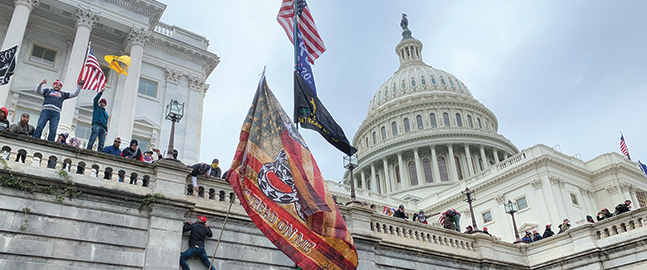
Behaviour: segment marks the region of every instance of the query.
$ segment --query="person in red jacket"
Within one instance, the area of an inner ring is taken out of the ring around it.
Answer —
[[[121,156],[123,157],[136,160],[143,161],[143,157],[142,153],[140,149],[138,149],[138,141],[134,139],[130,141],[130,146],[121,151]]]

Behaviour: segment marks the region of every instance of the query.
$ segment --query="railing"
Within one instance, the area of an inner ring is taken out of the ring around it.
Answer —
[[[159,23],[155,26],[154,31],[161,34],[169,37],[173,37],[173,35],[174,27],[165,23],[161,22],[157,22]]]
[[[355,188],[355,192],[358,200],[364,201],[369,204],[376,204],[376,209],[381,210],[384,206],[395,207],[402,205],[408,208],[414,209],[415,205],[410,202],[398,199],[390,196],[379,194],[375,192],[368,190],[359,188]],[[326,179],[326,184],[332,194],[337,196],[339,202],[344,203],[350,201],[350,186],[332,181]]]
[[[51,142],[29,137],[20,136],[2,132],[0,136],[2,140],[0,144],[0,157],[6,160],[9,167],[11,167],[15,164],[24,164],[40,168],[44,168],[54,170],[64,170],[71,174],[90,176],[99,179],[121,182],[148,187],[152,181],[155,181],[155,173],[151,164],[144,163],[90,150]]]
[[[596,239],[600,240],[609,238],[617,235],[622,234],[641,229],[647,225],[646,217],[647,219],[647,212],[643,211],[633,211],[635,212],[624,213],[618,216],[607,219],[598,223],[594,227],[595,229]]]
[[[527,152],[523,151],[519,153],[491,166],[483,171],[465,180],[468,183],[480,180],[507,168],[526,159],[526,153]]]
[[[202,177],[198,177],[198,190],[196,191],[192,183],[191,177],[189,175],[186,180],[186,195],[191,196],[224,202],[228,203],[232,201],[236,202],[236,196],[231,187],[224,179],[211,177],[210,178]]]

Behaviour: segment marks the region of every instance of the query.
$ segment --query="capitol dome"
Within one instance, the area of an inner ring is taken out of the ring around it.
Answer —
[[[406,200],[417,201],[436,193],[459,181],[472,177],[494,164],[498,163],[519,152],[516,146],[503,136],[497,133],[498,123],[496,116],[488,109],[474,98],[466,85],[460,80],[448,72],[432,67],[424,63],[422,57],[422,42],[412,37],[407,24],[403,25],[403,38],[396,47],[396,53],[400,61],[399,69],[380,86],[369,103],[366,119],[362,123],[353,140],[353,144],[358,150],[359,165],[353,172],[355,184],[358,188],[381,194],[388,194]],[[348,173],[344,181],[349,181]]]

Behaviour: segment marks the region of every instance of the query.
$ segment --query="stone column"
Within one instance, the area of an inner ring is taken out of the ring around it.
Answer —
[[[623,202],[626,200],[632,200],[632,208],[634,208],[633,205],[634,204],[636,203],[633,199],[630,193],[630,190],[632,187],[629,183],[625,182],[621,182],[620,184],[619,182],[620,189],[622,193],[624,199],[619,202]]]
[[[497,149],[495,148],[494,147],[493,152],[495,163],[496,164],[500,162]]]
[[[78,7],[76,11],[76,32],[75,36],[66,67],[67,67],[62,80],[63,86],[61,91],[66,92],[74,92],[77,87],[77,80],[84,65],[84,61],[86,54],[91,31],[93,26],[97,23],[98,19],[97,13],[82,7]],[[72,98],[63,102],[62,110],[60,116],[60,120],[57,133],[67,132],[73,135],[73,122],[78,98]]]
[[[31,11],[38,6],[40,0],[14,0],[15,4],[14,11],[2,44],[1,50],[5,50],[17,45],[18,45],[18,49],[16,59],[18,59],[19,53],[22,49],[22,41],[23,41],[26,28]],[[13,112],[13,107],[8,104],[11,93],[11,87],[12,83],[15,79],[15,77],[10,80],[8,84],[0,86],[0,107],[6,107]]]
[[[566,210],[567,205],[566,204],[561,190],[565,187],[565,183],[563,180],[556,177],[549,176],[549,178],[554,197],[555,203],[557,203],[557,205],[561,205],[563,207],[557,207],[557,209],[556,209],[560,216],[558,220],[560,225],[562,223],[563,219],[568,218],[568,213]]]
[[[382,160],[383,161],[383,165],[385,174],[385,189],[386,193],[389,193],[393,191],[392,188],[393,181],[389,174],[389,171],[388,162],[385,156]]]
[[[455,161],[452,144],[447,144],[448,150],[448,159],[446,162],[448,172],[448,176],[450,181],[457,181],[458,179],[457,171]]]
[[[465,144],[464,146],[465,154],[467,159],[468,171],[470,176],[473,176],[475,173],[473,166],[473,164],[470,151],[469,148],[469,144]]]
[[[483,145],[479,145],[480,152],[481,158],[483,165],[483,170],[489,168],[489,163],[486,156],[485,152],[484,147]]]
[[[579,188],[583,203],[587,213],[591,213],[589,214],[594,217],[596,216],[592,214],[599,212],[592,206],[591,201],[592,201],[591,196],[591,191],[585,188],[581,187],[579,187]]]
[[[402,156],[402,152],[398,152],[397,154],[398,160],[399,170],[398,172],[400,176],[401,181],[400,185],[401,184],[400,188],[402,189],[406,188],[410,186],[408,180],[409,179],[406,179],[404,171],[404,164]]]
[[[133,124],[134,123],[136,103],[138,96],[138,88],[143,57],[144,47],[150,37],[150,32],[143,28],[139,29],[133,28],[129,34],[128,38],[132,46],[130,51],[131,63],[128,72],[129,74],[126,79],[123,89],[117,92],[117,96],[120,102],[114,102],[113,108],[112,112],[119,111],[119,117],[110,116],[110,128],[116,130],[116,136],[122,137],[122,141],[129,142],[132,136]]]
[[[426,182],[424,176],[424,174],[422,168],[422,164],[419,155],[418,148],[415,148],[413,149],[414,153],[415,163],[417,176],[419,185]]]
[[[182,150],[178,150],[183,153],[184,159],[193,160],[193,162],[199,162],[200,137],[202,124],[202,119],[198,117],[200,116],[203,110],[204,90],[210,86],[205,83],[206,77],[199,75],[187,75],[189,83],[188,100],[186,100],[185,112],[185,116],[182,120],[186,131],[176,134],[176,141],[179,138],[184,146]]]
[[[371,164],[371,168],[370,185],[370,190],[375,191],[377,190],[375,175],[376,173],[375,166],[372,162]]]
[[[538,208],[540,215],[541,213],[541,217],[548,219],[546,220],[538,220],[536,221],[541,223],[540,224],[548,222],[549,224],[551,219],[548,213],[554,210],[551,208],[555,206],[552,204],[546,204],[547,200],[540,200],[541,202],[541,206],[540,204]],[[538,198],[544,198],[544,197],[541,179],[537,179],[533,181],[532,180],[531,184]],[[540,225],[541,229],[543,225]]]
[[[366,182],[365,173],[363,169],[361,171],[361,178],[362,188],[365,189],[366,189],[366,184],[365,184]]]
[[[436,182],[440,182],[441,180],[437,158],[436,150],[435,149],[435,145],[431,145],[430,147],[432,156],[432,162],[433,176],[433,180]]]

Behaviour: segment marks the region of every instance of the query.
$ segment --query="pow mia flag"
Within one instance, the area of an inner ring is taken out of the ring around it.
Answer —
[[[18,46],[15,46],[7,50],[0,52],[0,85],[4,85],[8,83],[10,78],[14,73],[15,68],[16,64],[16,55]]]

